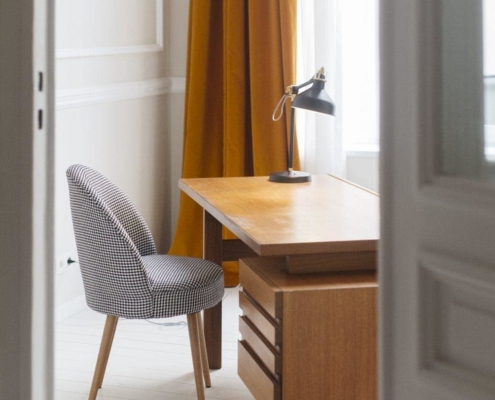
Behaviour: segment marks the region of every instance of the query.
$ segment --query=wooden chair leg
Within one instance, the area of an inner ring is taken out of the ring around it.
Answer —
[[[199,339],[200,343],[201,356],[203,376],[204,376],[205,385],[207,388],[211,387],[211,382],[208,362],[207,353],[204,334],[203,323],[201,315],[201,311],[197,313]]]
[[[95,400],[97,395],[98,389],[101,387],[103,380],[108,360],[115,333],[118,320],[118,317],[108,315],[106,320],[101,343],[94,374],[91,388],[88,400]]]
[[[205,398],[203,382],[203,378],[201,356],[199,334],[199,329],[198,322],[197,313],[192,314],[188,314],[187,317],[188,326],[191,348],[193,364],[195,380],[197,394],[198,400],[204,400]]]
[[[102,386],[103,381],[108,361],[110,353],[111,348],[116,330],[118,319],[118,317],[111,317],[113,322],[110,328],[111,330],[112,328],[111,336],[109,339],[109,343],[107,351],[105,355],[104,363],[98,384],[98,388],[101,388]],[[107,316],[107,320],[108,322],[108,318],[111,316]]]

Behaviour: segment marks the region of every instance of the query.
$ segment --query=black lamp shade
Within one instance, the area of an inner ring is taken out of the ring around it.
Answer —
[[[329,96],[324,89],[325,82],[320,80],[315,80],[312,87],[298,94],[294,99],[292,103],[292,107],[299,108],[330,115],[335,115],[335,105]]]

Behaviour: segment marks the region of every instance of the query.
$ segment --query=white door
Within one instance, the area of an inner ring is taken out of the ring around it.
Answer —
[[[495,399],[495,171],[492,153],[494,148],[495,83],[495,0],[381,0],[381,177],[382,221],[380,251],[380,398],[384,400]]]
[[[54,38],[51,22],[53,18],[53,0],[0,0],[0,272],[0,399],[19,400],[53,400],[53,301],[52,296],[53,282],[53,162],[54,158],[53,113],[54,70],[53,61]]]

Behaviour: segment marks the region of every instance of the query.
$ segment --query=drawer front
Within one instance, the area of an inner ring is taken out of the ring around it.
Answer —
[[[281,327],[274,322],[270,317],[265,315],[263,311],[242,291],[239,294],[239,306],[244,314],[249,320],[262,334],[273,347],[278,350],[281,345],[282,338],[281,331]]]
[[[251,298],[265,310],[268,315],[275,319],[278,323],[282,315],[282,293],[279,288],[275,285],[266,277],[262,273],[257,264],[258,259],[251,259],[239,260],[239,279],[244,291],[248,293]]]
[[[268,343],[264,339],[261,334],[250,322],[244,315],[243,317],[239,317],[239,330],[244,341],[248,343],[250,347],[257,356],[263,363],[266,368],[275,376],[281,373],[281,358],[279,353]]]
[[[252,394],[257,400],[268,400],[272,399],[277,400],[281,399],[281,390],[280,385],[261,364],[249,346],[245,341],[239,341],[238,346],[238,373],[240,377]]]

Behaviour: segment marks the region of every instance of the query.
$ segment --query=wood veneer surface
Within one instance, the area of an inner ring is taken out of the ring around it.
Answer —
[[[377,286],[375,271],[302,274],[288,274],[285,270],[285,257],[259,258],[243,259],[240,264],[244,270],[249,270],[260,277],[263,282],[269,282],[272,290],[278,289],[282,295],[281,319],[282,339],[282,395],[285,400],[313,399],[318,400],[373,400],[377,398]]]
[[[301,291],[287,293],[284,297],[283,342],[283,393],[286,400],[312,399],[317,400],[373,400],[377,398],[377,364],[376,287],[327,290]],[[310,360],[302,365],[301,360]]]
[[[280,385],[268,377],[268,373],[264,371],[257,360],[255,360],[247,349],[246,343],[243,341],[238,342],[238,373],[243,381],[249,388],[254,397],[258,400],[280,400]]]
[[[365,251],[376,251],[379,234],[379,197],[373,193],[331,176],[312,176],[313,182],[294,184],[285,184],[269,182],[267,177],[208,178],[183,179],[179,181],[179,187],[259,255],[281,255]]]
[[[288,274],[286,271],[285,257],[264,257],[260,258],[254,258],[242,259],[240,265],[241,277],[249,277],[248,286],[253,286],[260,287],[261,283],[256,285],[250,281],[256,282],[255,277],[263,284],[260,291],[263,296],[269,296],[265,293],[275,293],[279,296],[284,292],[309,290],[336,289],[377,287],[376,271],[359,271],[329,272],[305,274]],[[264,290],[264,286],[270,287],[270,291]],[[241,285],[244,285],[243,280],[241,280]]]

